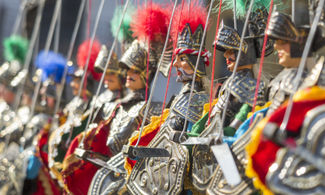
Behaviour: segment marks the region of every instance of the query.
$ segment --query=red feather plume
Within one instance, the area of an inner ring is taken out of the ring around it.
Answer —
[[[201,24],[204,28],[206,24],[206,20],[207,16],[206,7],[205,7],[197,0],[191,0],[190,4],[189,2],[187,1],[178,5],[175,12],[174,17],[173,24],[171,32],[171,34],[173,41],[177,41],[178,34],[181,33],[187,22],[190,26],[192,33],[194,33],[198,26]]]
[[[98,54],[101,48],[99,41],[95,40],[94,41],[92,47],[87,71],[90,72],[95,80],[99,81],[101,77],[101,75],[100,73],[96,73],[94,69],[94,65]],[[77,63],[80,68],[84,68],[87,62],[87,60],[89,49],[91,42],[91,40],[86,40],[79,46],[77,54]]]
[[[132,21],[130,25],[133,32],[133,37],[136,37],[141,40],[152,41],[159,41],[162,39],[164,40],[166,37],[172,9],[171,10],[167,4],[167,6],[158,4],[157,3],[153,3],[149,2],[146,7],[145,5],[138,9],[137,12],[134,17],[136,17]]]

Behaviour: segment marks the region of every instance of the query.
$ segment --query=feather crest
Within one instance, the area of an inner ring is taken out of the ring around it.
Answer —
[[[94,40],[91,51],[88,67],[87,71],[90,72],[94,79],[98,81],[101,77],[101,73],[97,73],[94,68],[94,65],[97,58],[99,52],[101,48],[100,42],[96,40]],[[77,54],[77,63],[80,69],[81,67],[83,70],[87,62],[88,55],[89,49],[91,42],[91,40],[86,40],[79,46]]]
[[[138,9],[134,19],[131,23],[131,29],[133,32],[133,37],[136,37],[141,40],[150,41],[156,41],[158,42],[162,40],[166,39],[167,32],[171,14],[171,10],[168,5],[163,5],[155,3],[149,3],[146,7],[145,5]]]
[[[171,32],[172,37],[174,41],[177,41],[178,34],[181,32],[187,23],[189,24],[192,32],[193,34],[200,24],[204,28],[205,28],[207,15],[206,8],[197,0],[192,0],[189,4],[186,0],[182,6],[182,4],[178,5],[178,6],[174,15],[173,26]]]
[[[246,17],[245,16],[250,4],[250,0],[236,0],[236,15],[238,19]],[[267,9],[267,12],[269,9],[271,0],[255,0],[252,8],[252,12],[254,12],[258,9]],[[224,0],[222,3],[222,12],[228,10],[233,10],[234,8],[233,0]],[[278,5],[282,3],[280,0],[274,0],[274,4],[278,4]]]
[[[21,63],[23,63],[25,59],[28,49],[29,41],[25,38],[20,36],[14,35],[12,35],[4,40],[3,44],[4,46],[4,56],[7,61],[10,61],[17,60]]]
[[[65,58],[60,54],[56,53],[52,51],[44,52],[46,51],[41,51],[38,55],[35,62],[37,68],[38,68],[42,70],[42,80],[43,82],[50,78],[51,78],[57,83],[61,82],[61,78],[62,79],[65,66],[67,66],[67,62]]]
[[[115,9],[113,17],[110,23],[111,25],[111,31],[114,37],[117,37],[118,41],[122,43],[123,41],[128,40],[132,41],[132,32],[130,28],[130,24],[132,20],[132,17],[136,10],[134,6],[133,5],[129,5],[127,9],[121,25],[120,31],[117,33],[118,28],[122,17],[123,9],[124,6],[119,6]]]

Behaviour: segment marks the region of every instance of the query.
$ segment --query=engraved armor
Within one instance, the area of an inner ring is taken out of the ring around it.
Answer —
[[[154,148],[163,148],[169,151],[171,155],[170,157],[156,157],[140,159],[135,165],[127,182],[127,187],[132,194],[177,194],[182,193],[187,164],[189,159],[188,149],[176,142],[169,139],[174,132],[181,132],[183,129],[190,90],[190,85],[186,84],[173,102],[171,108],[171,112],[158,133],[147,147]],[[193,98],[188,113],[188,121],[194,123],[199,119],[203,109],[203,105],[208,101],[208,95],[203,92],[200,84],[196,83],[195,89],[193,93]]]
[[[289,96],[293,89],[294,79],[297,73],[297,68],[286,68],[283,70],[270,82],[269,87],[269,92],[268,99],[272,101],[272,102],[267,113],[267,115],[269,115],[275,111]],[[302,78],[306,78],[307,73],[306,69],[303,74]]]

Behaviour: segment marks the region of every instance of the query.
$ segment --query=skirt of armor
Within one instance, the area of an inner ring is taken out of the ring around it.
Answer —
[[[140,194],[144,195],[171,194],[180,194],[183,189],[184,178],[186,170],[186,166],[188,161],[188,152],[187,148],[181,145],[170,140],[171,134],[174,130],[167,125],[165,125],[149,144],[148,147],[155,148],[164,148],[169,151],[171,157],[159,157],[145,158],[138,160],[133,169],[127,182],[127,187],[130,193],[136,195]]]
[[[267,175],[267,183],[271,190],[278,194],[290,194],[294,195],[311,194],[325,194],[325,174],[310,163],[298,156],[288,149],[285,148],[278,151],[276,161],[271,167]],[[297,144],[303,148],[316,159],[324,162],[325,158],[325,105],[321,105],[308,112],[304,121],[301,131],[301,137],[297,140]]]
[[[125,187],[126,180],[125,178],[125,174],[121,174],[105,168],[100,168],[96,173],[92,180],[88,193],[90,195],[103,195],[101,194],[109,195],[118,194],[121,190],[121,189]],[[107,163],[111,166],[124,170],[124,158],[122,154],[123,153],[118,153],[118,154],[111,158]],[[126,193],[121,193],[124,194],[128,194]]]
[[[209,145],[194,145],[192,151],[192,181],[193,185],[198,191],[205,192],[212,178],[213,174],[216,169],[218,165],[216,158],[215,158],[213,153],[211,150]],[[200,137],[207,137],[215,132],[217,128],[221,128],[217,126],[217,124],[221,124],[216,121],[220,119],[219,114],[218,114],[213,117],[209,126],[201,133]]]
[[[231,147],[236,164],[242,179],[241,183],[235,186],[228,185],[219,165],[213,175],[210,184],[207,189],[207,194],[224,195],[230,195],[239,194],[244,195],[249,194],[255,191],[254,186],[253,188],[252,180],[245,176],[245,170],[247,163],[246,153],[245,148],[249,142],[251,138],[251,133],[254,128],[259,121],[263,118],[262,114],[256,116],[254,121],[250,128],[234,143]]]

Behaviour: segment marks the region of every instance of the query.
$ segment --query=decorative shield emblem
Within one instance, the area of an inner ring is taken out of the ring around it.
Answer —
[[[249,194],[255,191],[251,180],[245,174],[245,168],[247,164],[246,154],[245,147],[249,142],[251,138],[251,133],[259,121],[263,118],[263,114],[258,114],[255,118],[253,123],[249,129],[231,146],[231,150],[233,151],[233,155],[236,161],[237,166],[240,174],[241,174],[242,180],[238,185],[234,186],[229,185],[226,180],[219,165],[213,175],[210,184],[207,189],[207,194],[214,194],[218,195],[225,194],[223,195],[230,194],[228,195],[241,194]]]
[[[173,131],[169,126],[164,126],[158,133],[147,147],[156,148],[163,148],[169,151],[171,157],[158,157],[144,158],[139,160],[135,165],[133,169],[127,182],[127,187],[130,192],[135,195],[142,194],[152,195],[161,194],[181,194],[183,187],[183,183],[186,169],[186,165],[188,161],[188,151],[186,147],[174,142],[170,141],[170,136]]]
[[[88,193],[90,195],[112,194],[117,194],[124,186],[125,188],[125,174],[121,174],[105,168],[100,168],[96,173],[92,180]],[[118,153],[118,154],[111,158],[107,163],[109,166],[118,168],[124,170],[124,158],[122,154],[123,153]]]
[[[325,106],[323,105],[315,108],[308,112],[305,118],[301,132],[301,136],[297,141],[297,147],[301,147],[301,150],[296,149],[297,154],[293,151],[285,148],[278,151],[276,161],[270,168],[266,178],[268,186],[275,192],[281,194],[293,194],[297,195],[304,194],[325,194],[325,176],[324,172],[325,152]]]

